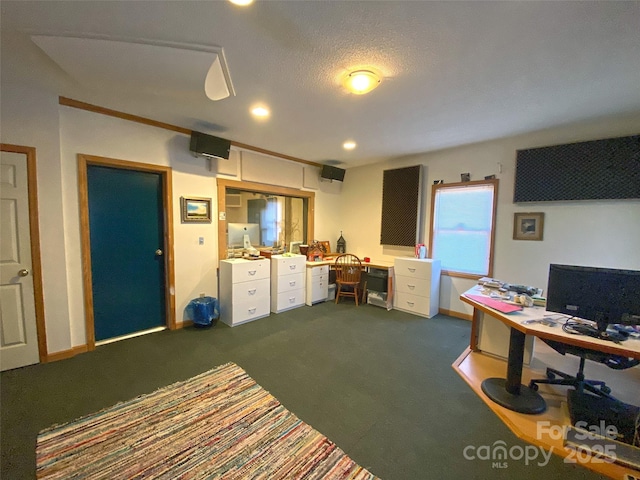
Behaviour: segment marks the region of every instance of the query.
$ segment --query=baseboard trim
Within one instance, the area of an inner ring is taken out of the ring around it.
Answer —
[[[57,361],[74,357],[76,355],[88,352],[88,345],[79,345],[81,346],[76,346],[70,349],[48,354],[46,357],[45,362],[46,363]]]
[[[440,308],[439,313],[453,317],[471,321],[473,320],[473,315],[471,314],[464,313]]]
[[[176,322],[176,329],[179,329],[192,326],[193,325],[193,321],[189,320],[187,320],[180,322]]]

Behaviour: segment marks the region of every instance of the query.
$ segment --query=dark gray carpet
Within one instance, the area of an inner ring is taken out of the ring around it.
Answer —
[[[466,460],[463,453],[466,446],[490,448],[495,442],[504,441],[507,447],[526,447],[498,419],[453,370],[451,364],[469,344],[470,322],[439,315],[431,320],[367,305],[357,307],[347,302],[336,305],[330,302],[310,307],[304,307],[232,328],[220,323],[212,329],[191,328],[156,333],[100,347],[93,351],[67,360],[8,371],[1,374],[1,478],[6,479],[35,478],[35,442],[38,431],[53,424],[65,422],[200,373],[226,362],[235,362],[296,415],[335,442],[357,462],[385,480],[438,478],[443,479],[604,479],[579,466],[566,464],[555,455],[546,466],[539,466],[542,457],[528,463],[508,458],[506,468],[499,468],[490,460]]]

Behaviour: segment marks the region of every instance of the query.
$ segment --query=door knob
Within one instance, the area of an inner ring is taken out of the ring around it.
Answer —
[[[29,270],[27,269],[22,269],[18,271],[18,275],[21,277],[25,277],[29,275]]]
[[[161,249],[157,249],[155,252],[156,257],[157,256],[161,256],[163,255],[163,251]]]

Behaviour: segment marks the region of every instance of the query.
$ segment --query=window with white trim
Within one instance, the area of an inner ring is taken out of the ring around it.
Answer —
[[[485,276],[492,276],[492,269],[495,217],[498,188],[498,179],[448,184],[437,184],[432,186],[430,250],[432,258],[441,260],[442,274],[472,278],[479,278]]]

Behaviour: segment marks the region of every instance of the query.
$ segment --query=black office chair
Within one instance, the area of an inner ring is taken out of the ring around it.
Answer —
[[[562,355],[568,354],[577,355],[580,359],[579,368],[577,374],[573,376],[552,368],[547,368],[545,379],[534,379],[530,381],[529,387],[534,390],[538,390],[538,384],[547,384],[572,386],[579,393],[583,393],[585,390],[601,397],[607,398],[613,400],[617,400],[610,395],[611,389],[607,387],[604,381],[586,379],[584,373],[585,362],[587,359],[604,364],[610,368],[618,370],[629,368],[640,364],[640,360],[624,357],[617,355],[601,352],[546,339],[542,340]]]

